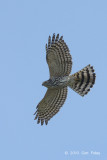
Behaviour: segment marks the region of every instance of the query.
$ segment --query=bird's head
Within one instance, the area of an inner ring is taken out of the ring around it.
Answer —
[[[42,83],[42,86],[44,86],[48,88],[49,88],[50,84],[49,80],[45,81]]]

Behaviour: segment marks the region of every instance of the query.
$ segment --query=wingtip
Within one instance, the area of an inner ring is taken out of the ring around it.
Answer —
[[[47,125],[48,124],[48,120],[45,120],[45,124]]]
[[[34,116],[37,112],[37,111],[33,114]]]

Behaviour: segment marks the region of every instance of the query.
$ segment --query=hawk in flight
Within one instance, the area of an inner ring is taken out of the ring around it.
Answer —
[[[42,83],[43,86],[47,87],[47,91],[44,97],[37,106],[36,108],[37,108],[36,112],[34,113],[35,117],[35,121],[37,118],[37,123],[40,123],[41,121],[41,125],[43,125],[45,121],[46,126],[47,125],[49,120],[58,112],[66,100],[68,87],[69,87],[79,94],[79,95],[83,96],[87,94],[93,86],[95,82],[96,75],[94,72],[93,66],[88,65],[81,70],[72,75],[70,75],[70,74],[72,67],[72,58],[68,47],[63,39],[63,36],[59,37],[59,34],[56,35],[56,37],[54,33],[52,37],[52,39],[49,35],[48,42],[48,46],[46,43],[46,60],[49,67],[50,77],[50,79]]]

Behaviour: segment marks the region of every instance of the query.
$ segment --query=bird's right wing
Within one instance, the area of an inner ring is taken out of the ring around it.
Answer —
[[[33,114],[36,115],[35,118],[36,119],[38,119],[37,123],[39,123],[40,123],[40,121],[42,126],[45,120],[45,124],[47,125],[48,121],[59,111],[61,107],[64,103],[66,99],[67,95],[67,87],[65,87],[61,89],[48,89],[44,97],[40,102],[37,107],[37,111]]]
[[[46,43],[46,58],[49,68],[50,73],[50,77],[54,77],[67,76],[70,74],[72,66],[72,58],[70,54],[69,48],[68,47],[64,41],[62,35],[59,39],[59,35],[58,33],[56,37],[55,38],[55,34],[53,34],[52,40],[50,36],[49,35],[48,42],[48,46]]]

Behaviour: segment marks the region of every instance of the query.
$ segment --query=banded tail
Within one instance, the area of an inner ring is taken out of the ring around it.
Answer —
[[[87,66],[78,72],[77,72],[69,77],[71,77],[71,82],[69,83],[69,87],[71,88],[76,92],[82,96],[83,96],[89,92],[90,90],[90,88],[92,88],[95,82],[96,74],[95,75],[94,70],[92,66],[89,65]],[[72,79],[74,79],[73,83],[72,80]]]

